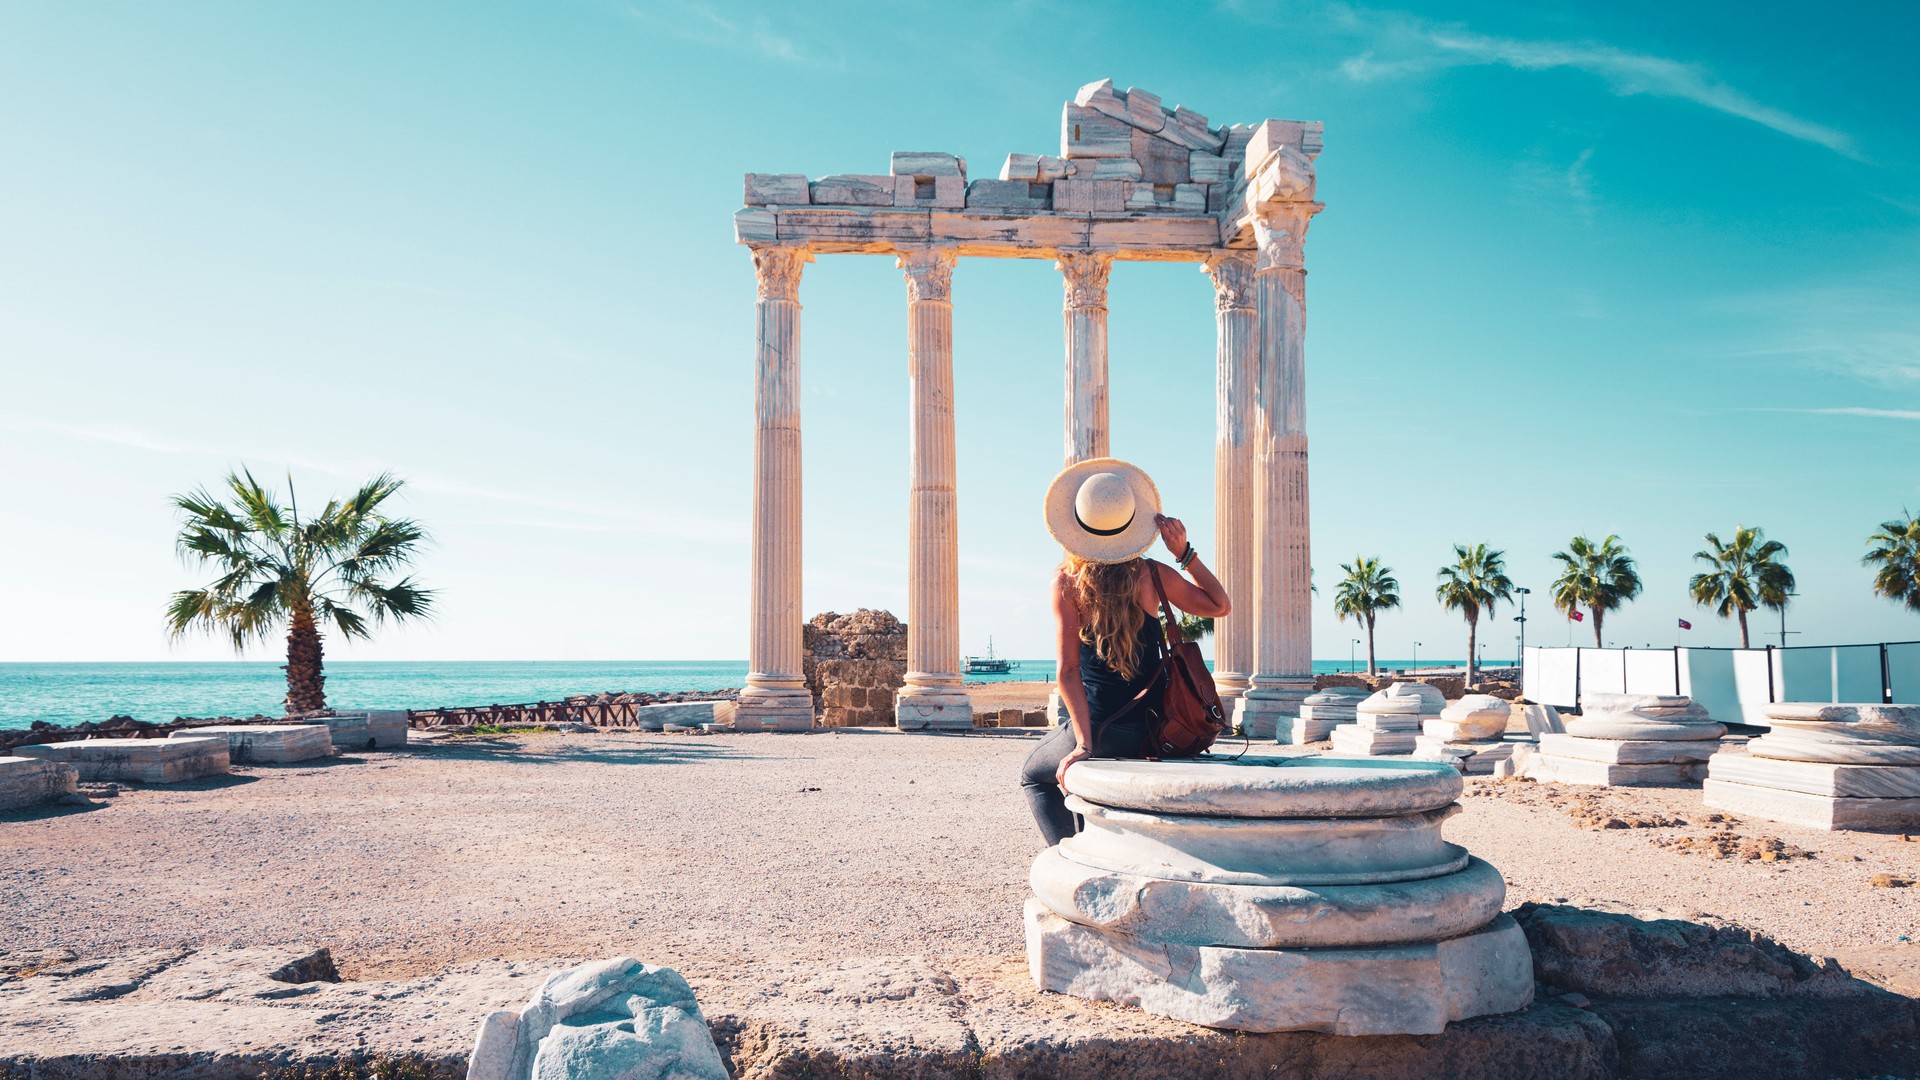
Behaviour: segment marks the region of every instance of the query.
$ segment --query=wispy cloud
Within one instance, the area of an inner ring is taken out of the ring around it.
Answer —
[[[1407,77],[1452,67],[1498,65],[1522,71],[1576,70],[1598,77],[1618,96],[1652,96],[1678,99],[1764,126],[1789,137],[1818,145],[1853,159],[1860,156],[1854,139],[1846,133],[1763,102],[1722,81],[1701,64],[1590,42],[1564,42],[1500,37],[1433,25],[1403,14],[1383,14],[1366,21],[1380,38],[1375,48],[1342,62],[1339,70],[1351,80],[1365,82]]]
[[[698,0],[642,0],[624,7],[627,15],[653,29],[691,43],[733,51],[800,66],[845,68],[844,57],[811,48],[792,35],[779,29],[765,16],[734,16]]]
[[[1920,421],[1920,410],[1904,410],[1864,407],[1830,407],[1828,408],[1771,408],[1752,410],[1756,411],[1810,415],[1850,416],[1910,421]]]
[[[1522,162],[1517,168],[1516,184],[1521,194],[1558,207],[1569,207],[1585,223],[1592,224],[1596,216],[1596,201],[1591,164],[1595,148],[1589,147],[1580,152],[1571,164],[1563,167],[1556,163],[1537,161]]]
[[[1746,319],[1754,328],[1754,337],[1724,351],[1733,358],[1786,361],[1871,383],[1900,387],[1920,386],[1920,312],[1912,303],[1910,275],[1893,273],[1876,283],[1805,288],[1786,292],[1773,290],[1715,304],[1716,310]]]

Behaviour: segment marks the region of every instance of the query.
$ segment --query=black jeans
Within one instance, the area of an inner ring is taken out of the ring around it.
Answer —
[[[1075,739],[1070,724],[1056,728],[1041,740],[1026,760],[1022,770],[1021,786],[1040,831],[1049,847],[1080,830],[1077,817],[1065,807],[1065,796],[1055,779],[1059,764],[1075,747]],[[1142,758],[1147,728],[1144,722],[1095,725],[1096,735],[1093,750],[1095,756],[1113,758]]]

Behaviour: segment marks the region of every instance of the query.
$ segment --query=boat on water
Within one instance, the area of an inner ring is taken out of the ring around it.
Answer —
[[[1017,666],[1015,662],[994,656],[991,637],[986,656],[965,656],[965,674],[1002,674],[1009,673]]]

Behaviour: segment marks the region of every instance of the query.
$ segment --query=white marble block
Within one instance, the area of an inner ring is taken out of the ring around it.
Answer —
[[[894,151],[891,156],[891,174],[895,176],[951,177],[960,179],[964,185],[966,177],[966,161],[955,155],[942,152],[924,152]]]
[[[1185,146],[1156,134],[1143,131],[1133,131],[1130,143],[1130,156],[1141,164],[1143,182],[1151,184],[1180,184],[1190,182],[1189,161],[1192,151]]]
[[[225,738],[198,737],[173,739],[100,739],[20,746],[14,751],[17,755],[71,765],[82,782],[121,781],[148,783],[171,783],[228,773],[231,767]]]
[[[973,180],[967,187],[966,208],[1005,209],[1032,211],[1047,210],[1051,205],[1053,184],[1012,180],[983,180]]]
[[[1133,127],[1125,121],[1090,108],[1069,103],[1064,106],[1062,119],[1061,156],[1070,159],[1131,156]]]
[[[1564,726],[1557,710],[1552,705],[1538,704],[1529,704],[1523,707],[1523,713],[1528,732],[1536,737],[1543,734],[1564,732]]]
[[[0,756],[0,812],[14,811],[62,799],[75,793],[78,777],[77,770],[68,763],[32,756]]]
[[[329,728],[334,746],[344,750],[381,749],[403,747],[407,744],[410,723],[406,710],[372,710],[357,712],[338,712],[334,715],[315,719],[314,723],[323,723]]]
[[[1492,775],[1498,762],[1510,760],[1520,743],[1509,741],[1457,741],[1422,735],[1416,738],[1413,756],[1415,760],[1448,762],[1468,775]]]
[[[671,728],[682,730],[690,730],[711,724],[732,725],[737,709],[736,702],[720,700],[653,704],[640,707],[635,710],[636,726],[642,730],[661,731]]]
[[[1172,207],[1175,212],[1198,216],[1206,213],[1206,196],[1205,189],[1199,185],[1188,183],[1179,183],[1174,186]]]
[[[774,212],[763,208],[749,207],[734,212],[735,242],[743,244],[771,243],[778,239],[777,217]]]
[[[1084,85],[1077,91],[1073,100],[1074,105],[1097,111],[1107,116],[1121,120],[1129,118],[1126,100],[1116,92],[1112,80],[1108,78]]]
[[[1538,737],[1538,746],[1542,753],[1563,757],[1615,764],[1641,764],[1670,763],[1678,761],[1704,762],[1714,755],[1720,744],[1716,741],[1682,741],[1591,739],[1564,733],[1547,733]]]
[[[171,733],[169,738],[224,737],[227,742],[230,762],[234,764],[270,764],[289,763],[330,757],[336,754],[329,728],[323,724],[258,724],[254,725],[218,725],[185,729]]]
[[[1125,96],[1127,108],[1126,119],[1134,127],[1144,131],[1153,132],[1161,130],[1168,118],[1160,97],[1137,87],[1128,87]]]
[[[1356,724],[1336,726],[1330,734],[1333,753],[1367,756],[1409,754],[1416,748],[1417,730],[1394,731],[1374,730]]]
[[[964,177],[949,175],[924,176],[898,175],[893,178],[895,187],[894,205],[900,207],[917,207],[941,209],[959,209],[965,206],[967,183]]]
[[[821,177],[810,185],[811,203],[818,205],[883,206],[895,206],[896,194],[895,178],[890,175],[838,174]]]
[[[1225,157],[1203,151],[1189,151],[1188,173],[1195,184],[1220,184],[1229,182],[1233,179],[1234,162]]]
[[[1139,181],[1142,177],[1142,169],[1139,162],[1131,158],[1095,158],[1081,160],[1073,164],[1072,176],[1074,180],[1102,180]]]
[[[1747,785],[1833,797],[1866,798],[1920,798],[1920,767],[1821,763],[1752,757],[1748,752],[1723,750],[1708,761],[1708,777]]]
[[[1070,177],[1074,170],[1074,164],[1063,157],[1043,155],[1038,158],[1037,169],[1037,179],[1042,182],[1050,183],[1056,180]]]
[[[1447,725],[1455,733],[1452,737],[1462,741],[1468,740],[1497,738],[1504,734],[1512,709],[1505,700],[1490,695],[1472,694],[1447,704],[1439,714],[1438,720]],[[1430,728],[1426,734],[1437,735],[1436,731]]]
[[[1703,786],[1703,802],[1708,807],[1764,819],[1824,830],[1920,829],[1920,798],[1858,798],[1829,796],[1746,784],[1709,777]]]
[[[1039,169],[1040,155],[1009,153],[997,178],[1004,181],[1022,181],[1033,182],[1039,180]]]
[[[811,198],[808,177],[803,174],[760,174],[750,173],[745,175],[745,203],[750,206],[763,205],[805,205],[811,203]]]
[[[1053,209],[1058,212],[1118,212],[1124,210],[1124,182],[1116,180],[1074,180],[1059,180],[1053,184]]]
[[[1255,171],[1271,156],[1286,147],[1310,160],[1321,151],[1323,123],[1316,121],[1291,121],[1270,119],[1254,126],[1245,143],[1244,157],[1247,164],[1246,172]]]
[[[1535,780],[1595,786],[1673,786],[1695,783],[1705,774],[1705,761],[1689,761],[1637,764],[1620,764],[1558,756],[1543,752],[1532,755],[1525,775]]]

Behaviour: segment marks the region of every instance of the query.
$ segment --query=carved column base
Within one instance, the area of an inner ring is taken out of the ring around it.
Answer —
[[[963,690],[957,677],[908,672],[906,682],[896,696],[896,727],[903,731],[934,730],[971,730],[974,726],[973,711],[969,695]]]
[[[1238,700],[1244,696],[1250,687],[1250,679],[1247,675],[1232,671],[1216,670],[1214,674],[1215,687],[1227,715],[1232,716]]]
[[[1306,697],[1313,693],[1313,679],[1307,678],[1261,679],[1234,703],[1234,724],[1244,736],[1253,739],[1277,739],[1283,727],[1289,738],[1277,741],[1290,741],[1294,721],[1298,719],[1300,707]]]
[[[740,693],[734,717],[734,728],[738,731],[768,731],[799,732],[810,731],[813,726],[813,703],[811,694],[800,677],[789,678],[754,674],[749,676],[748,685]]]

